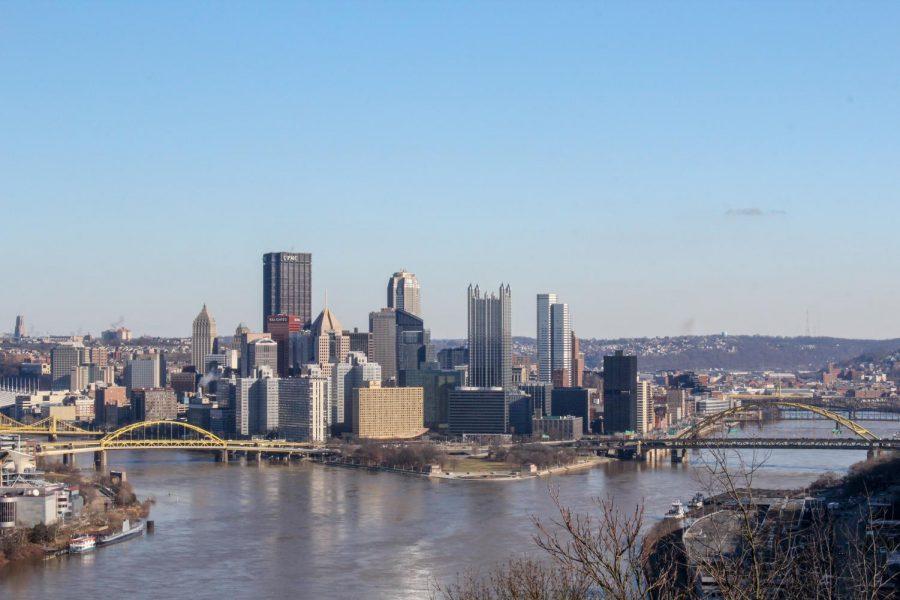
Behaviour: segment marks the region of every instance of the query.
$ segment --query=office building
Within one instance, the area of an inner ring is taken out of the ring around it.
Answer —
[[[25,321],[25,317],[22,315],[17,315],[15,322],[14,334],[14,338],[18,340],[27,337],[27,333]]]
[[[423,389],[416,387],[398,387],[382,388],[379,382],[370,382],[368,386],[355,389],[353,407],[353,432],[357,437],[367,439],[406,439],[416,437],[425,433],[423,407]]]
[[[415,274],[402,270],[393,274],[388,283],[387,292],[387,307],[398,310],[403,310],[415,316],[422,317],[420,302],[420,287]]]
[[[420,317],[401,309],[395,309],[396,331],[395,337],[396,352],[397,381],[400,386],[406,386],[407,373],[424,369],[428,364],[436,364],[434,353],[430,338],[430,331],[424,328],[424,322]]]
[[[175,420],[178,416],[178,404],[173,390],[168,389],[157,388],[153,389],[136,389],[132,391],[132,402],[133,420],[138,421],[161,420]]]
[[[619,349],[613,356],[604,356],[603,362],[604,368],[603,393],[604,407],[604,429],[606,434],[620,433],[636,430],[637,423],[636,404],[638,392],[637,387],[637,356],[625,356]]]
[[[552,317],[551,308],[557,301],[557,295],[553,293],[542,293],[537,295],[536,338],[538,373],[539,380],[543,382],[551,382],[552,372],[552,330],[551,325]]]
[[[233,344],[239,349],[239,371],[242,377],[247,377],[252,375],[252,367],[250,363],[250,344],[257,340],[266,339],[271,339],[267,333],[250,332],[248,328],[241,325],[236,331]],[[276,372],[277,370],[277,345],[276,347]]]
[[[369,331],[372,336],[372,351],[369,359],[381,365],[382,379],[384,383],[397,381],[396,342],[397,331],[395,309],[385,308],[369,314]]]
[[[507,391],[500,387],[460,387],[450,392],[448,406],[448,430],[452,435],[473,434],[506,434],[508,430],[508,423],[509,417]]]
[[[263,255],[263,321],[264,331],[268,332],[268,316],[279,314],[297,315],[303,327],[308,327],[312,319],[311,308],[311,253],[274,252]]]
[[[331,386],[330,421],[332,428],[336,427],[342,431],[349,431],[352,424],[354,389],[365,386],[372,381],[381,383],[381,374],[380,365],[368,361],[364,353],[360,352],[349,352],[346,362],[334,364],[331,371]]]
[[[197,391],[197,372],[179,372],[170,374],[170,384],[173,390],[179,398],[185,394],[191,394]]]
[[[125,388],[120,386],[109,386],[107,387],[98,387],[95,393],[94,406],[94,414],[95,424],[99,427],[109,429],[115,429],[129,420],[130,414],[130,404],[127,397]]]
[[[345,336],[340,322],[330,309],[326,306],[317,317],[310,327],[315,350],[315,362],[320,364],[345,362],[350,349],[350,338]]]
[[[256,339],[249,343],[247,347],[247,363],[250,375],[260,372],[265,369],[274,376],[278,373],[278,345],[271,338],[265,337],[264,338]]]
[[[508,390],[507,393],[509,429],[509,433],[518,436],[530,436],[532,432],[532,421],[537,411],[540,411],[535,406],[535,401],[533,397],[519,390]]]
[[[354,331],[345,331],[344,334],[349,338],[350,350],[352,352],[361,352],[365,354],[367,358],[372,358],[371,354],[372,334],[367,331],[360,332],[357,327],[352,330]]]
[[[584,382],[585,358],[584,354],[580,349],[580,343],[574,331],[571,331],[571,383],[572,387],[584,387]]]
[[[450,393],[456,388],[465,386],[465,377],[462,371],[454,369],[443,369],[431,367],[416,371],[410,371],[406,373],[406,385],[412,387],[421,387],[423,391],[423,410],[425,426],[434,429],[446,428],[448,420],[448,409]]]
[[[63,391],[71,389],[71,373],[73,368],[82,364],[83,360],[84,350],[83,346],[80,345],[74,344],[65,344],[56,346],[51,349],[51,389],[54,391]]]
[[[277,345],[277,372],[280,377],[288,377],[291,373],[291,358],[290,337],[292,333],[299,333],[303,327],[299,317],[295,315],[285,314],[278,314],[267,316],[267,329],[272,339]]]
[[[571,416],[546,416],[541,418],[536,417],[533,419],[532,430],[533,437],[549,441],[562,441],[577,440],[581,439],[585,427],[581,417]]]
[[[456,347],[452,348],[446,348],[437,352],[437,360],[441,368],[447,370],[454,369],[459,366],[467,365],[469,359],[468,352],[468,348],[464,347]]]
[[[287,440],[304,442],[323,443],[329,438],[329,400],[329,382],[327,378],[315,375],[304,376],[279,380],[279,431]]]
[[[468,289],[468,345],[469,351],[468,384],[474,387],[499,387],[510,390],[511,384],[511,296],[509,284],[500,286],[498,295],[491,294],[482,296],[478,287],[470,285]]]
[[[152,389],[161,387],[160,375],[161,369],[160,364],[160,355],[156,353],[133,358],[126,361],[124,372],[124,380],[125,386],[130,396],[135,389]]]
[[[550,416],[570,416],[581,417],[583,426],[583,433],[590,433],[589,429],[590,421],[590,391],[585,388],[563,387],[553,387],[552,394],[551,411]]]
[[[552,394],[554,387],[552,383],[536,382],[528,382],[518,386],[520,391],[533,398],[533,404],[535,416],[545,416],[552,415]]]
[[[200,312],[194,320],[192,327],[192,364],[196,367],[198,372],[202,374],[205,372],[204,358],[208,355],[213,353],[213,347],[216,336],[216,323],[209,313],[206,305],[204,304]]]

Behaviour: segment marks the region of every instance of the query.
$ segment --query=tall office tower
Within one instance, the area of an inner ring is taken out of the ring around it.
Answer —
[[[637,421],[635,406],[638,393],[637,388],[637,356],[625,356],[621,350],[617,350],[613,356],[604,356],[603,362],[604,368],[603,393],[604,405],[604,428],[606,434],[634,431]]]
[[[17,315],[15,322],[14,337],[16,339],[21,339],[27,336],[25,321],[25,317],[22,315]]]
[[[267,326],[266,330],[270,333],[272,340],[275,341],[278,347],[278,373],[280,377],[286,377],[290,374],[291,368],[290,343],[290,334],[301,332],[302,324],[296,315],[280,314],[278,315],[271,315],[267,317]]]
[[[268,316],[276,314],[289,314],[298,316],[303,326],[307,327],[311,321],[311,253],[274,252],[263,255],[263,321],[264,331],[268,332]]]
[[[562,387],[567,387],[571,385],[572,356],[571,347],[571,333],[568,304],[562,303],[551,304],[551,336],[552,340],[551,357],[552,380],[555,386]]]
[[[204,304],[200,312],[193,322],[192,331],[192,361],[198,372],[202,374],[205,373],[204,358],[213,351],[213,345],[216,335],[216,323],[209,313],[205,304]]]
[[[571,331],[571,385],[574,387],[582,387],[584,380],[585,360],[584,353],[580,351],[580,343],[574,331]]]
[[[543,293],[537,295],[536,343],[539,381],[546,382],[552,382],[552,351],[551,306],[557,303],[557,295],[553,293]]]
[[[271,338],[265,337],[253,341],[248,344],[248,359],[247,364],[250,373],[267,371],[273,375],[277,375],[278,371],[278,345]]]
[[[459,366],[466,365],[468,364],[468,348],[464,347],[457,347],[453,348],[445,348],[437,352],[437,361],[442,369],[453,369]]]
[[[390,308],[384,308],[379,311],[369,313],[369,330],[372,335],[372,351],[369,359],[381,365],[382,382],[397,381],[396,338],[397,331],[395,310]]]
[[[279,383],[279,398],[278,411],[279,433],[289,440],[305,442],[326,442],[329,434],[329,419],[328,408],[329,380],[323,376],[311,375],[294,378],[281,379]]]
[[[311,329],[315,350],[315,361],[321,364],[326,363],[337,363],[344,362],[350,350],[350,338],[345,336],[340,322],[327,306],[326,306],[312,324]]]
[[[402,309],[395,309],[396,321],[396,361],[399,385],[404,386],[409,385],[406,380],[408,373],[424,369],[428,365],[436,362],[433,348],[430,338],[430,330],[424,328],[424,321],[419,317]]]
[[[84,347],[76,344],[65,344],[56,346],[51,349],[51,389],[54,391],[63,391],[71,389],[71,376],[72,368],[78,366],[82,363],[84,352]]]
[[[475,387],[500,387],[510,390],[512,377],[511,368],[511,294],[509,285],[499,287],[499,295],[481,295],[478,286],[468,288],[468,331],[469,365],[468,371],[469,385]]]
[[[639,380],[636,385],[635,406],[634,405],[635,424],[633,429],[636,433],[645,434],[652,430],[654,418],[653,411],[653,404],[651,394],[651,386],[649,381]]]
[[[420,294],[420,286],[415,274],[403,270],[394,273],[388,283],[387,292],[387,306],[394,309],[403,310],[414,315],[421,317]]]

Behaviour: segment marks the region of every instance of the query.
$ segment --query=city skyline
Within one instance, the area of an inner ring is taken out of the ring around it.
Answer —
[[[255,329],[262,310],[258,265],[264,252],[293,249],[315,254],[312,315],[319,311],[327,288],[331,307],[348,325],[364,328],[368,313],[383,306],[385,278],[405,266],[422,284],[423,308],[435,338],[464,337],[465,315],[458,301],[471,281],[508,281],[515,290],[512,331],[519,336],[533,331],[533,295],[553,288],[577,311],[580,336],[605,338],[719,332],[794,335],[813,334],[870,338],[900,337],[893,299],[900,296],[900,239],[894,233],[900,184],[895,170],[900,119],[896,76],[900,44],[894,30],[900,7],[835,6],[818,12],[800,4],[780,7],[777,20],[768,5],[709,5],[684,19],[679,6],[577,5],[558,12],[529,2],[510,12],[476,5],[462,7],[354,5],[352,10],[321,11],[309,4],[277,7],[176,5],[45,7],[25,3],[3,6],[5,47],[0,59],[8,99],[0,121],[8,151],[0,169],[2,202],[16,218],[1,247],[20,264],[0,301],[0,329],[11,330],[16,314],[25,314],[30,332],[100,332],[122,316],[134,332],[183,337],[198,305],[206,302],[224,329],[245,321]]]

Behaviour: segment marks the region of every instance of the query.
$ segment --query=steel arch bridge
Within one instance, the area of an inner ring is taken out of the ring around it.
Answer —
[[[806,410],[827,418],[849,429],[859,437],[869,442],[879,442],[880,438],[863,426],[837,413],[822,407],[795,402],[772,399],[744,402],[740,405],[706,417],[698,423],[678,435],[675,439],[683,440],[700,438],[708,429],[732,416],[742,412],[776,406],[782,408],[788,408]]]
[[[166,420],[152,420],[134,423],[123,427],[106,435],[99,440],[100,450],[123,448],[133,449],[140,448],[199,448],[226,449],[228,445],[227,441],[204,429],[186,422]],[[191,436],[196,433],[196,437]]]

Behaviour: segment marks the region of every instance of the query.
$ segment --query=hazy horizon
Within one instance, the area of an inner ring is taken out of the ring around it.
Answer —
[[[6,4],[0,8],[0,72],[5,83],[0,198],[9,218],[1,246],[8,260],[0,310],[0,330],[11,330],[16,314],[25,314],[30,332],[99,332],[120,319],[137,334],[185,336],[204,301],[226,335],[240,322],[261,329],[262,253],[288,249],[313,253],[313,311],[321,310],[324,297],[345,327],[366,329],[368,312],[384,306],[387,279],[401,267],[418,274],[424,317],[435,338],[456,338],[465,333],[465,291],[470,281],[489,291],[508,281],[512,289],[514,334],[534,336],[535,294],[551,290],[570,305],[573,328],[581,338],[645,337],[709,333],[784,335],[816,335],[863,339],[900,338],[900,235],[900,110],[900,4],[860,5],[701,3],[692,10],[681,4],[279,4],[231,3],[220,5],[157,2],[149,4]]]

